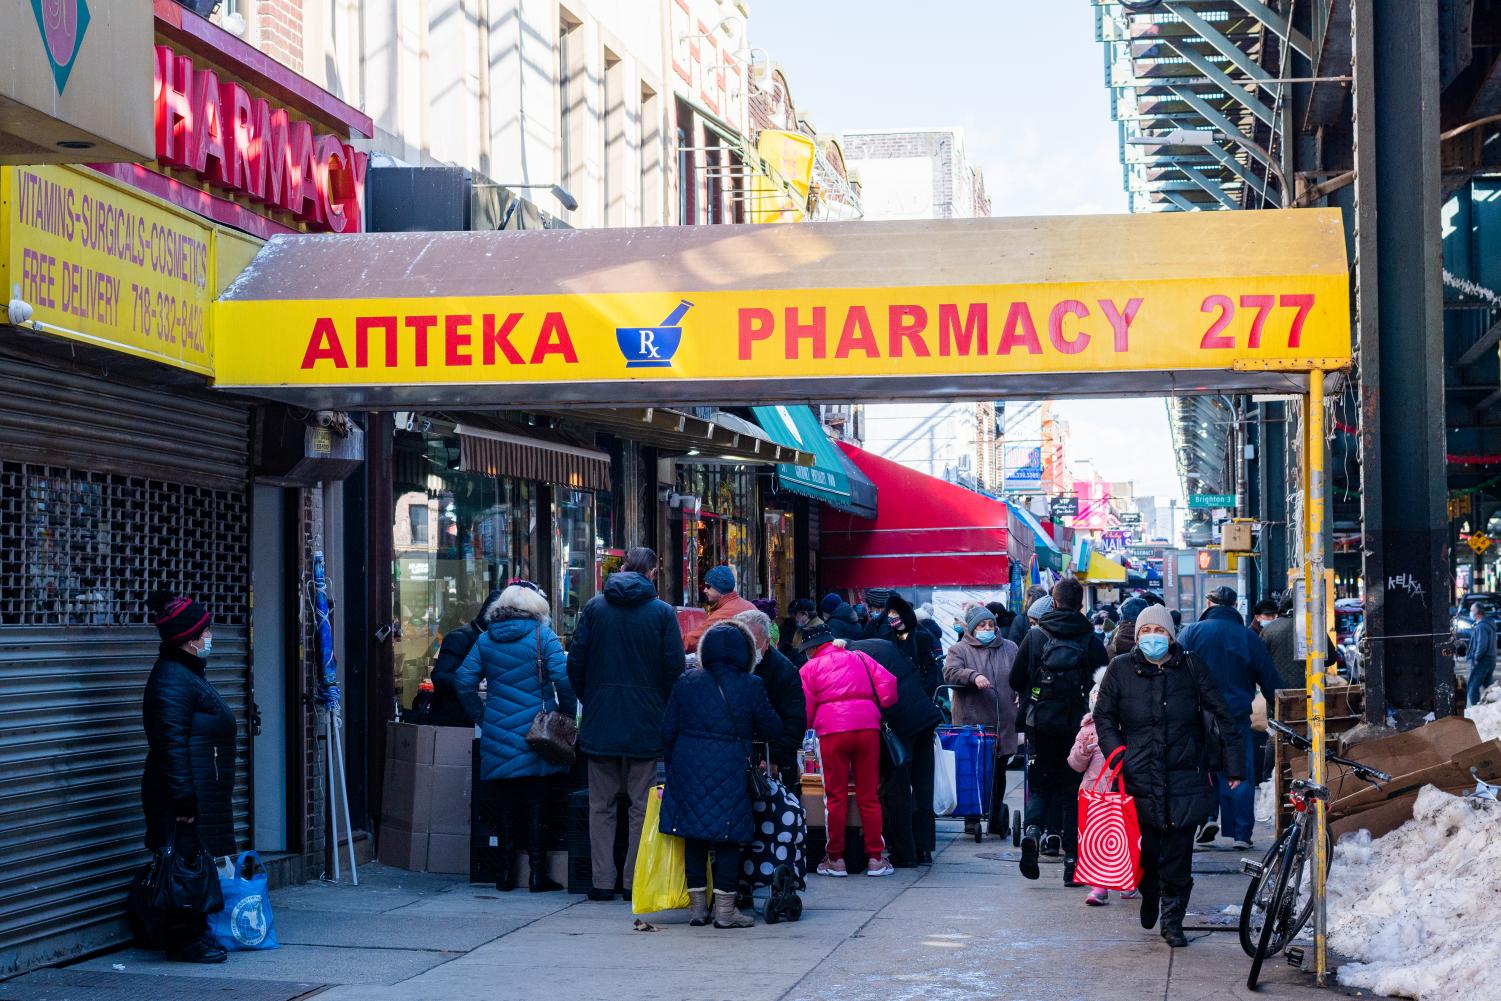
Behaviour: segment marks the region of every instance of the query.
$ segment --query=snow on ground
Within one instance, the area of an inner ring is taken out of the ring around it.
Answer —
[[[1483,694],[1481,703],[1466,709],[1466,716],[1475,723],[1482,741],[1501,738],[1501,685],[1489,687]]]
[[[1428,786],[1418,794],[1413,820],[1374,842],[1365,832],[1343,838],[1336,847],[1329,883],[1329,941],[1332,948],[1356,960],[1339,968],[1339,983],[1388,995],[1435,1001],[1496,997],[1495,972],[1501,965],[1501,812],[1501,803],[1457,797]]]

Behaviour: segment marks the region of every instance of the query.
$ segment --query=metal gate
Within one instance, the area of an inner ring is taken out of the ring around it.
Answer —
[[[205,602],[215,615],[215,650],[208,673],[241,724],[239,779],[234,798],[237,839],[246,844],[249,830],[248,655],[248,409],[179,392],[86,377],[7,359],[0,374],[0,978],[122,940],[125,887],[131,870],[145,859],[139,789],[146,747],[140,716],[144,685],[156,656],[157,637],[145,607],[146,594],[156,586],[180,590]]]

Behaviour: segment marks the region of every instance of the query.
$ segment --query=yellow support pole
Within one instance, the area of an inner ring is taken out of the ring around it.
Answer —
[[[1307,613],[1305,627],[1309,738],[1311,742],[1310,779],[1318,785],[1326,785],[1324,660],[1327,634],[1323,621],[1325,604],[1324,539],[1325,511],[1324,372],[1316,369],[1310,373],[1304,415],[1305,498],[1304,502],[1305,561],[1303,566]],[[1314,901],[1315,963],[1316,983],[1325,987],[1327,972],[1326,876],[1328,867],[1327,832],[1327,805],[1319,800],[1315,805],[1313,893]]]

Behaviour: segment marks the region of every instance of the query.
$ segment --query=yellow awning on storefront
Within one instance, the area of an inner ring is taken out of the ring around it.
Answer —
[[[1089,562],[1084,577],[1085,583],[1103,583],[1108,584],[1125,583],[1127,579],[1127,572],[1124,566],[1104,556],[1097,552],[1091,551],[1089,555]]]

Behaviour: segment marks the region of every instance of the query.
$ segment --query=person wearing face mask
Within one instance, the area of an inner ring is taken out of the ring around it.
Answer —
[[[793,601],[789,606],[787,619],[783,623],[779,633],[777,648],[795,667],[800,668],[808,658],[797,649],[802,640],[805,630],[824,624],[824,620],[819,617],[817,605],[809,598],[801,598]]]
[[[1241,733],[1208,669],[1199,658],[1175,641],[1176,632],[1168,609],[1154,605],[1138,614],[1135,650],[1112,659],[1101,682],[1093,714],[1099,750],[1106,760],[1119,748],[1125,747],[1123,774],[1126,791],[1134,797],[1142,838],[1141,925],[1147,930],[1161,922],[1161,935],[1173,949],[1188,945],[1182,926],[1193,885],[1191,871],[1195,831],[1217,808],[1211,773],[1220,773],[1233,790],[1247,779]],[[1220,760],[1209,760],[1210,735],[1205,732],[1205,713],[1214,718],[1223,744]]]
[[[884,594],[884,609],[879,619],[872,618],[872,626],[867,632],[867,638],[885,639],[893,643],[917,668],[923,689],[929,699],[933,697],[939,683],[940,669],[930,636],[921,629],[915,608],[898,593],[891,591]]]
[[[205,848],[214,856],[233,855],[236,849],[232,809],[235,768],[236,719],[206,675],[207,661],[212,651],[212,616],[204,604],[160,590],[149,595],[147,604],[161,639],[159,655],[148,678],[143,703],[143,722],[148,748],[142,783],[142,804],[146,822],[145,847],[152,852],[168,844],[179,826],[191,827]],[[208,935],[206,916],[194,915],[169,919],[164,929],[169,960],[194,963],[222,963],[227,955]]]
[[[1018,741],[1016,729],[1017,699],[1009,684],[1009,676],[1018,652],[1017,645],[1002,636],[994,613],[984,605],[971,608],[967,613],[964,637],[948,649],[943,670],[944,684],[959,686],[954,696],[952,717],[955,724],[998,727],[989,826],[991,833],[1003,837],[1009,836],[1009,812],[1004,803],[1006,779],[1005,763],[1017,750]]]

